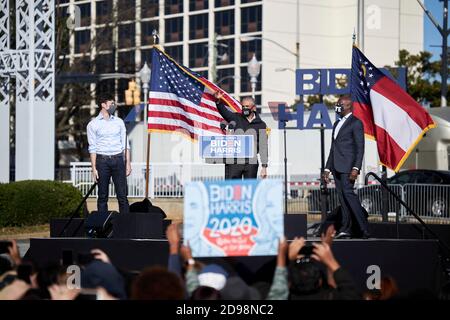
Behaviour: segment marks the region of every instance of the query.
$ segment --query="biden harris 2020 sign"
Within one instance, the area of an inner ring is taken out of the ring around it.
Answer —
[[[249,179],[245,180],[228,180],[213,182],[193,182],[186,185],[184,201],[184,243],[189,245],[194,257],[246,256],[273,255],[277,254],[279,239],[284,235],[282,191],[282,181],[265,179],[265,180]]]

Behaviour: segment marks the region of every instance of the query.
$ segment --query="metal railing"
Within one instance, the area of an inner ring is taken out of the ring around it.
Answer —
[[[390,184],[390,189],[412,209],[418,215],[423,218],[429,219],[440,220],[444,219],[450,221],[450,185],[438,185],[416,184],[394,185]],[[289,208],[289,212],[300,212],[316,214],[321,214],[320,201],[320,191],[319,186],[299,186],[295,188],[295,192],[291,191],[291,198]],[[370,185],[356,184],[355,190],[363,206],[369,214],[369,216],[377,217],[381,217],[382,211],[382,186],[378,184]],[[388,216],[393,217],[399,216],[400,219],[409,219],[413,217],[395,198],[392,194],[388,194],[388,201],[387,206],[388,212]],[[334,186],[331,185],[328,189],[328,211],[333,211],[339,204],[338,195]]]
[[[167,197],[172,198],[183,197],[183,192],[184,186],[187,182],[196,181],[216,181],[224,179],[224,164],[187,163],[177,162],[175,163],[150,163],[149,170],[149,197],[153,198],[158,197]],[[84,194],[86,194],[93,183],[92,172],[91,166],[89,162],[73,162],[71,165],[71,178],[70,182]],[[146,163],[132,163],[132,173],[127,178],[128,198],[141,198],[145,196],[145,185]],[[282,180],[284,176],[283,164],[271,164],[268,170],[268,178]],[[111,182],[109,189],[109,197],[116,197],[114,186]],[[97,188],[92,192],[91,197],[97,197]]]

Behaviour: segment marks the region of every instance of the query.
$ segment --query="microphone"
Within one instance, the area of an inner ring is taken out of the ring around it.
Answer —
[[[220,124],[220,127],[223,132],[225,130],[227,125],[226,122],[222,121]]]
[[[235,121],[231,121],[230,123],[229,121],[228,128],[229,133],[233,133],[236,126],[236,122]]]

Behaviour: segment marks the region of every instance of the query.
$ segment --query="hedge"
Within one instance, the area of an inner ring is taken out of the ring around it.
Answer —
[[[19,226],[25,226],[49,223],[51,218],[66,217],[70,215],[76,208],[82,199],[82,195],[80,191],[71,185],[66,183],[52,181],[38,180],[29,180],[27,181],[22,181],[5,184],[0,184],[0,227]]]

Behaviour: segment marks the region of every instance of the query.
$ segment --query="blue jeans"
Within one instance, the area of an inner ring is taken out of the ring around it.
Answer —
[[[109,184],[112,177],[119,205],[119,209],[120,213],[129,213],[129,205],[127,197],[127,187],[125,163],[123,153],[115,156],[107,156],[97,155],[96,166],[99,178],[98,181],[98,193],[97,208],[99,213],[108,213],[108,206],[107,202],[109,197],[108,192]]]

